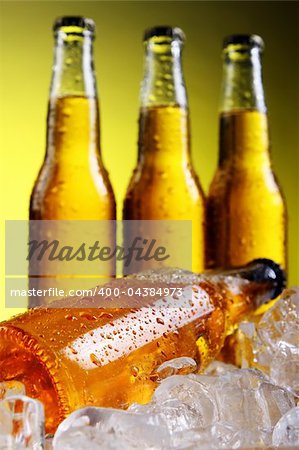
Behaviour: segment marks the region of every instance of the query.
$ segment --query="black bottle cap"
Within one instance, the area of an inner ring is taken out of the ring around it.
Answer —
[[[264,48],[264,43],[263,39],[259,36],[254,34],[250,35],[251,34],[236,34],[234,35],[230,35],[224,38],[223,43],[223,48],[227,48],[226,47],[231,44],[234,45],[245,45],[249,47],[257,47],[261,49],[262,51]]]
[[[179,27],[163,26],[156,26],[145,30],[143,38],[144,42],[145,41],[153,37],[157,37],[162,36],[168,37],[172,39],[178,39],[183,42],[185,41],[185,35],[183,31]]]
[[[89,18],[87,18],[80,16],[64,16],[56,19],[53,26],[53,31],[57,31],[59,28],[64,27],[71,27],[73,26],[82,28],[93,33],[95,30],[95,24],[93,20]]]
[[[258,282],[262,282],[268,280],[273,284],[273,290],[271,294],[271,299],[275,299],[283,290],[286,286],[286,275],[284,271],[279,264],[275,263],[272,259],[261,258],[260,259],[256,259],[250,262],[246,267],[256,269],[252,272],[252,276],[247,278],[251,281]]]

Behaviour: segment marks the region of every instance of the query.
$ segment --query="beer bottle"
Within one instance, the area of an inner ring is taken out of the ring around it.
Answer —
[[[160,26],[147,30],[144,35],[145,55],[145,71],[141,91],[141,105],[139,119],[138,161],[127,190],[123,208],[123,219],[128,220],[192,220],[192,267],[194,271],[202,271],[204,264],[204,198],[202,190],[192,165],[190,151],[189,112],[185,84],[182,71],[181,54],[185,38],[183,32],[178,28],[164,27]]]
[[[100,147],[99,112],[93,58],[93,45],[95,26],[91,19],[80,17],[61,17],[54,24],[55,43],[54,62],[48,110],[47,129],[47,145],[45,159],[32,192],[30,204],[30,220],[115,220],[115,203],[114,196],[107,172],[104,167],[101,156]]]
[[[54,308],[36,308],[0,324],[0,381],[17,380],[25,384],[27,395],[40,399],[45,404],[47,432],[52,432],[66,415],[83,405],[93,405],[123,408],[134,402],[144,403],[149,400],[157,381],[157,367],[165,361],[176,357],[187,356],[195,358],[201,371],[219,352],[226,335],[232,332],[237,322],[262,302],[279,295],[284,284],[284,275],[279,266],[268,260],[259,260],[232,272],[198,275],[191,272],[166,268],[142,273],[122,279],[115,279],[89,296],[57,300]],[[99,306],[109,304],[108,308]]]
[[[223,50],[223,82],[220,112],[220,147],[218,168],[211,184],[207,201],[207,266],[212,267],[230,267],[244,264],[255,258],[264,257],[273,259],[286,268],[286,208],[283,196],[271,166],[268,121],[262,79],[261,55],[264,47],[262,39],[255,35],[234,35],[224,39]]]

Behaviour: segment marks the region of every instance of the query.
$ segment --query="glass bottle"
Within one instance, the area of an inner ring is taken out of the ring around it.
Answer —
[[[55,43],[53,68],[47,119],[47,145],[45,158],[32,192],[30,204],[30,220],[115,220],[115,203],[114,196],[107,172],[102,161],[100,145],[99,110],[93,59],[93,45],[95,26],[91,19],[80,17],[63,17],[56,20],[54,24]]]
[[[61,17],[56,20],[53,27],[55,38],[54,59],[48,109],[46,156],[31,194],[29,220],[58,221],[71,221],[75,220],[94,221],[102,221],[99,227],[103,245],[113,247],[115,243],[115,228],[116,208],[113,190],[106,170],[103,164],[100,145],[99,106],[93,57],[93,47],[95,24],[91,19],[80,17]],[[63,275],[57,266],[57,276],[46,277],[47,269],[40,264],[38,274],[30,268],[30,287],[45,289],[51,287],[67,290],[72,284],[72,279]],[[75,229],[68,223],[57,225],[48,222],[41,227],[43,231],[40,241],[50,236],[58,240],[64,240],[62,229],[69,227],[69,234]],[[108,277],[115,275],[115,260],[106,265],[104,272],[97,275]],[[29,297],[29,307],[39,306],[41,298]],[[30,237],[37,238],[37,226],[31,223]],[[96,228],[96,224],[90,227]]]
[[[101,285],[94,295],[64,299],[55,303],[52,308],[36,308],[0,324],[0,381],[15,380],[25,384],[27,395],[41,400],[45,406],[47,431],[52,432],[67,414],[84,405],[92,405],[125,408],[133,402],[144,403],[149,400],[157,381],[155,371],[160,364],[175,357],[188,356],[196,360],[201,371],[219,353],[226,335],[232,333],[236,325],[244,316],[262,303],[279,295],[284,285],[284,272],[270,260],[258,260],[244,267],[225,273],[208,273],[200,275],[178,269],[174,270],[167,268],[142,273],[122,279],[115,279],[105,286]]]
[[[271,258],[286,268],[286,231],[287,223],[285,202],[279,185],[273,172],[270,155],[270,147],[268,121],[262,78],[261,56],[264,46],[262,39],[255,35],[233,35],[226,38],[223,45],[223,80],[220,113],[220,146],[218,167],[210,187],[207,203],[207,267],[232,267],[245,264],[255,258]]]
[[[204,266],[204,195],[191,161],[189,115],[188,102],[182,68],[182,50],[185,39],[183,32],[178,28],[164,27],[160,26],[147,30],[144,35],[145,57],[145,68],[141,91],[141,103],[139,119],[138,161],[127,190],[123,208],[123,220],[192,220],[192,271],[201,272]]]

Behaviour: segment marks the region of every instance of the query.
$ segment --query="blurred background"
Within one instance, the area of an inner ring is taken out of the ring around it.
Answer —
[[[121,218],[122,200],[137,157],[137,125],[140,83],[143,75],[143,54],[142,37],[144,29],[151,26],[165,24],[180,26],[186,33],[187,39],[183,57],[184,71],[190,102],[193,162],[206,193],[216,167],[218,150],[218,108],[222,68],[221,55],[222,40],[225,35],[236,33],[256,33],[263,37],[266,47],[264,57],[264,84],[269,112],[272,142],[272,158],[275,171],[286,197],[289,214],[289,285],[299,284],[299,250],[298,246],[299,214],[299,163],[298,134],[299,50],[298,28],[299,2],[273,1],[260,2],[151,1],[81,1],[49,2],[41,1],[0,1],[0,66],[1,198],[1,263],[0,267],[1,283],[0,320],[20,311],[4,308],[4,279],[5,274],[4,239],[4,219],[27,219],[30,193],[45,153],[47,101],[51,74],[53,47],[52,25],[55,18],[61,15],[81,15],[93,18],[96,22],[95,61],[100,99],[101,117],[101,138],[103,158],[115,191],[118,207],[118,218]]]

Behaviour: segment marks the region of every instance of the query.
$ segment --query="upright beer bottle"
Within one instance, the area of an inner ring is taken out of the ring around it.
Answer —
[[[45,159],[36,182],[31,196],[30,211],[30,220],[105,220],[115,219],[115,202],[112,188],[101,158],[100,146],[98,98],[97,94],[93,60],[93,54],[94,24],[92,20],[81,17],[64,17],[57,20],[54,25],[55,43],[55,49],[53,70],[48,111],[47,136],[47,146]]]
[[[207,202],[207,264],[211,267],[226,267],[242,265],[255,258],[263,257],[272,259],[286,268],[286,207],[281,191],[271,167],[267,111],[265,103],[262,79],[261,56],[264,47],[262,39],[255,35],[234,35],[225,39],[223,49],[223,85],[220,114],[220,142],[219,165],[211,185]]]
[[[84,229],[97,230],[102,245],[114,247],[115,241],[115,223],[110,221],[116,218],[114,194],[109,179],[108,174],[103,165],[100,148],[99,111],[93,60],[94,21],[81,17],[63,17],[55,21],[54,27],[55,41],[54,62],[48,110],[46,156],[32,192],[30,206],[30,220],[39,220],[48,221],[41,228],[31,221],[30,238],[40,240],[52,238],[71,246],[75,239],[76,225],[71,222],[75,220],[94,221],[101,221],[101,226],[95,222],[84,225]],[[65,277],[58,263],[55,275],[48,277],[48,261],[39,263],[37,272],[32,263],[29,269],[30,277],[29,284],[31,288],[45,289],[52,287],[67,290],[75,287],[73,278]],[[111,259],[111,263],[99,267],[97,275],[101,277],[109,277],[115,274],[115,261]],[[39,297],[29,297],[29,308],[44,304],[46,300]],[[68,236],[69,242],[65,242],[65,236]]]
[[[192,267],[194,271],[202,271],[204,264],[204,199],[202,190],[192,165],[190,153],[189,116],[187,98],[181,63],[181,53],[184,42],[184,34],[179,28],[163,27],[156,27],[146,31],[144,36],[145,52],[145,70],[141,93],[141,104],[139,122],[138,161],[129,185],[124,203],[123,218],[127,220],[192,220]]]

